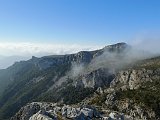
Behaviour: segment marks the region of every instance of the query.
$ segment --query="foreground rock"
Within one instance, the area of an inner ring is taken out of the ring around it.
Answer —
[[[64,105],[60,107],[56,104],[51,103],[47,103],[33,102],[35,103],[31,103],[22,108],[15,116],[10,119],[13,120],[64,120],[68,119],[79,120],[89,120],[93,119],[102,120],[123,120],[132,119],[132,117],[130,117],[121,113],[115,112],[111,112],[108,114],[103,113],[105,112],[99,111],[95,108],[91,106],[73,107],[74,106]]]

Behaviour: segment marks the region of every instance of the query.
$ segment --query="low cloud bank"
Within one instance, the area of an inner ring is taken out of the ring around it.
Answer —
[[[9,56],[38,56],[38,57],[46,55],[52,55],[54,54],[59,55],[66,54],[75,53],[79,51],[86,50],[93,50],[101,48],[103,46],[86,45],[70,44],[56,44],[44,43],[46,44],[40,43],[13,43],[1,42],[0,45],[0,55]]]

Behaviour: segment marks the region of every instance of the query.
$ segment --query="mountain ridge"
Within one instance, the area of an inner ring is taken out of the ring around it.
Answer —
[[[118,72],[124,69],[143,68],[152,68],[154,65],[154,69],[159,68],[159,58],[149,59],[151,62],[147,61],[145,56],[139,59],[134,59],[134,56],[132,54],[131,47],[125,43],[118,43],[113,45],[107,46],[99,50],[91,51],[82,51],[75,54],[50,56],[46,56],[39,58],[33,56],[32,59],[15,63],[14,65],[4,70],[0,71],[0,82],[6,81],[8,83],[5,88],[3,93],[0,98],[0,118],[4,120],[4,119],[8,119],[14,115],[21,107],[28,103],[33,102],[53,102],[69,104],[75,104],[79,103],[86,98],[93,95],[98,88],[107,89],[114,85],[112,81],[116,81],[117,76]],[[114,83],[119,86],[117,82]],[[122,82],[121,85],[126,84]]]

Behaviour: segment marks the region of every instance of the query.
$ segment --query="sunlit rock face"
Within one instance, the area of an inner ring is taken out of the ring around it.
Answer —
[[[121,71],[117,74],[115,78],[111,83],[111,85],[112,87],[117,86],[121,84],[121,88],[124,89],[131,89],[129,90],[137,89],[142,85],[140,84],[146,82],[150,81],[154,81],[155,79],[159,79],[160,75],[160,70],[159,68],[154,70],[150,70],[146,69],[142,68],[144,69],[133,69],[129,70]]]
[[[95,88],[109,86],[111,82],[114,78],[115,77],[114,73],[111,73],[110,70],[106,69],[99,69],[94,71],[86,73],[85,74],[80,76],[77,78],[76,77],[76,81],[74,85],[77,87],[78,86],[82,86],[86,88],[88,87],[91,88]]]

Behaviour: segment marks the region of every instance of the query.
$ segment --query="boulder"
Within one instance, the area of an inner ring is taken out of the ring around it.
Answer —
[[[83,108],[82,110],[81,108],[81,111],[86,117],[93,118],[94,114],[94,111],[91,109],[87,108]]]

